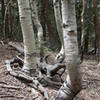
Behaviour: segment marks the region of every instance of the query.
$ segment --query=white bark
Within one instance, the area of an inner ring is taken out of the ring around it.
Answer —
[[[63,35],[62,24],[62,20],[61,16],[60,7],[59,0],[53,0],[54,10],[55,17],[57,29],[60,40],[62,46],[60,51],[56,57],[56,59],[62,59],[60,58],[64,57],[64,50],[63,43],[64,45],[63,40]]]
[[[38,33],[38,38],[39,44],[40,54],[43,55],[44,54],[43,47],[44,42],[43,39],[43,29],[39,20],[38,16],[38,12],[37,5],[35,4],[37,4],[36,0],[30,0],[30,3],[32,11],[32,18],[37,29]]]
[[[24,51],[25,55],[24,60],[24,65],[23,70],[28,70],[37,68],[36,67],[36,59],[34,57],[35,49],[36,51],[35,46],[34,33],[32,23],[31,16],[31,12],[29,4],[29,0],[18,0],[19,11],[20,19],[21,26],[23,35],[24,45]]]
[[[77,35],[77,30],[75,10],[75,1],[73,0],[62,0],[62,11],[63,27],[63,34],[64,42],[65,54],[66,66],[68,66],[68,75],[66,80],[63,85],[60,89],[58,93],[57,92],[57,96],[56,100],[73,100],[74,96],[81,90],[81,77],[79,67],[79,61],[78,50]]]

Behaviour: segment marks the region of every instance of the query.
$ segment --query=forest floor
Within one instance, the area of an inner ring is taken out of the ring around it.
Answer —
[[[14,50],[10,50],[0,44],[0,100],[43,100],[43,99],[42,95],[38,92],[37,91],[37,95],[33,93],[34,91],[34,89],[33,89],[28,86],[24,82],[20,81],[14,77],[9,75],[7,71],[6,67],[4,63],[5,60],[15,57],[18,52]],[[81,65],[82,76],[82,80],[83,88],[81,92],[79,93],[75,99],[76,100],[100,100],[100,66],[97,66],[97,61],[92,59],[91,60],[91,56],[87,56],[86,55],[87,59],[85,59]],[[58,90],[53,89],[49,88],[46,88],[47,92],[48,92],[50,100],[54,100],[56,93]]]

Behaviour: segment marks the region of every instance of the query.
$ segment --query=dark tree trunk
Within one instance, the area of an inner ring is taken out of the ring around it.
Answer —
[[[97,0],[93,0],[94,9],[95,15],[94,19],[94,23],[95,37],[95,52],[96,52],[98,48],[98,53],[97,51],[98,55],[97,53],[99,62],[100,60],[100,29],[99,25],[98,21],[99,23],[98,15],[97,2]]]
[[[1,4],[2,8],[1,6],[2,15],[2,30],[3,28],[3,24],[5,12],[5,7],[4,0],[1,1],[2,5]],[[3,29],[2,32],[3,34]]]
[[[89,33],[88,30],[84,38],[84,53],[87,53],[88,51],[88,47],[89,37]]]
[[[41,0],[41,22],[43,29],[43,36],[45,42],[46,40],[46,20],[45,7],[45,1],[43,0]]]
[[[95,37],[95,54],[97,50],[98,41],[97,37],[98,39],[98,22],[97,9],[97,0],[93,0],[94,10],[95,14],[94,19],[94,25]]]
[[[8,25],[9,34],[8,36],[12,41],[13,39],[12,27],[13,25],[12,24],[12,20],[11,7],[11,3],[9,3],[8,8],[8,21],[9,27]]]
[[[4,19],[5,9],[4,0],[2,0],[2,21]]]
[[[48,18],[49,12],[49,0],[46,0],[45,3],[46,13],[46,17],[47,27],[49,39],[50,47],[52,44],[52,36],[51,27],[51,23],[49,17]]]

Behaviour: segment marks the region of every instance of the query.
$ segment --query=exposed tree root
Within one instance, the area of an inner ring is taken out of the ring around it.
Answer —
[[[44,57],[42,62],[41,63],[39,58],[37,58],[37,60],[38,66],[41,72],[49,77],[50,77],[56,74],[60,74],[58,75],[60,76],[64,73],[66,68],[65,64],[59,63],[55,62],[57,61],[52,61],[52,65],[51,63],[50,65],[47,59],[51,56],[49,55],[51,54],[47,55]],[[14,48],[19,52],[22,54],[24,54],[24,52],[23,48],[16,45],[15,43],[9,42],[8,45],[13,47]],[[63,70],[61,74],[57,73],[60,69],[64,69]],[[23,63],[23,60],[19,57],[17,55],[18,60],[22,61]],[[35,56],[36,58],[37,53]]]
[[[24,49],[20,46],[19,46],[16,44],[12,42],[10,42],[9,41],[8,46],[10,46],[14,48],[22,54],[24,55]]]
[[[10,62],[11,64],[13,60],[14,62],[13,58],[12,60],[7,60],[6,62],[7,70],[9,71],[10,75],[11,75],[20,79],[23,79],[29,81],[27,82],[31,82],[35,84],[37,88],[38,92],[39,91],[44,95],[45,99],[46,100],[48,100],[48,95],[46,91],[42,85],[41,85],[37,79],[37,77],[32,77],[25,73],[26,72],[20,71],[13,71],[13,70],[10,65]]]
[[[49,77],[51,77],[55,75],[56,74],[60,75],[58,76],[62,76],[62,75],[65,71],[66,67],[65,64],[58,63],[54,65],[49,65],[45,63],[46,62],[40,63],[38,61],[38,66],[41,72]],[[64,69],[63,70],[61,74],[57,73],[60,69]]]
[[[45,76],[42,78],[38,79],[41,84],[43,84],[44,87],[48,86],[49,87],[50,87],[54,89],[59,89],[61,87],[62,83],[61,82],[57,82],[51,81],[53,80]]]
[[[64,63],[59,63],[55,61],[51,61],[50,64],[47,59],[49,58],[47,57],[51,57],[51,55],[47,55],[43,58],[42,62],[41,62],[39,57],[36,56],[37,54],[35,56],[37,59],[38,70],[39,74],[41,71],[41,75],[31,76],[31,74],[25,72],[20,69],[21,70],[13,70],[13,67],[14,63],[18,63],[19,66],[23,66],[24,62],[24,61],[21,57],[17,56],[14,58],[10,60],[6,60],[5,63],[8,71],[10,75],[11,75],[17,78],[22,80],[22,79],[29,82],[33,83],[36,87],[37,90],[41,92],[44,96],[45,99],[48,100],[48,95],[45,89],[41,84],[43,84],[45,86],[50,86],[50,87],[59,89],[61,87],[62,83],[60,82],[55,82],[52,80],[53,76],[58,75],[59,75],[60,79],[62,75],[65,71],[66,67]],[[24,51],[22,47],[20,47],[15,44],[11,42],[7,45],[9,45],[13,47],[23,55],[24,55]],[[44,77],[41,77],[42,76]]]
[[[19,70],[13,70],[12,67],[14,63],[19,63],[19,65],[23,66],[23,59],[22,59],[18,56],[12,59],[8,60],[5,61],[5,62],[7,69],[7,70],[9,73],[11,75],[21,80],[24,80],[28,82],[28,83],[32,82],[31,83],[35,84],[35,87],[36,85],[38,91],[40,91],[47,100],[48,100],[48,95],[46,91],[42,85],[40,84],[46,85],[44,86],[49,86],[53,88],[60,88],[62,84],[61,82],[56,82],[52,81],[52,78],[51,77],[56,74],[57,74],[57,71],[62,68],[64,68],[63,72],[65,69],[65,65],[60,63],[53,65],[49,65],[48,67],[48,64],[44,63],[39,63],[38,66],[41,71],[45,76],[46,77],[40,77],[37,75],[36,77],[32,76],[30,76],[30,74],[23,72],[25,71]],[[61,76],[61,74],[63,73],[59,74],[60,78]],[[46,71],[44,74],[45,69]]]

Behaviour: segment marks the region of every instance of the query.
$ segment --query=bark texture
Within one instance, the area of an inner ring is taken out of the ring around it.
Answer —
[[[58,0],[53,0],[54,10],[55,17],[57,29],[60,40],[62,46],[60,51],[56,57],[56,59],[62,59],[64,56],[64,50],[63,43],[64,45],[63,40],[63,34],[62,25],[62,21],[60,9],[60,4]]]
[[[65,55],[66,65],[68,68],[68,73],[66,81],[64,83],[60,89],[57,94],[56,100],[73,100],[76,95],[81,89],[81,77],[79,67],[79,61],[78,50],[77,35],[77,27],[76,22],[75,7],[75,1],[73,0],[62,0],[62,11],[63,27],[63,35],[64,41]]]
[[[32,11],[32,18],[37,29],[38,33],[38,39],[39,43],[40,55],[42,59],[44,55],[43,46],[44,43],[43,38],[43,29],[38,17],[38,13],[37,4],[36,0],[32,1],[34,0],[30,0],[31,7]]]
[[[99,16],[98,6],[98,2],[97,1],[99,0],[93,0],[94,11],[95,13],[94,19],[94,23],[95,37],[95,52],[96,52],[98,48],[98,52],[97,52],[99,64],[100,66],[100,20],[98,14]]]
[[[52,31],[51,26],[51,22],[49,16],[49,0],[45,0],[45,13],[46,11],[45,15],[46,13],[46,18],[47,30],[49,38],[49,46],[52,47],[53,45],[53,38],[52,40],[53,36],[52,32],[51,29]]]
[[[83,61],[84,50],[85,46],[84,48],[85,44],[85,28],[84,19],[85,7],[85,0],[82,0],[82,6],[84,7],[82,7],[81,20],[81,26],[82,30],[81,41],[81,60]]]
[[[31,16],[31,12],[29,4],[29,0],[18,0],[19,11],[21,26],[23,35],[24,45],[24,51],[25,55],[24,60],[24,65],[23,70],[28,70],[37,68],[36,67],[36,59],[34,58],[35,50],[35,46],[34,33],[32,23]]]

